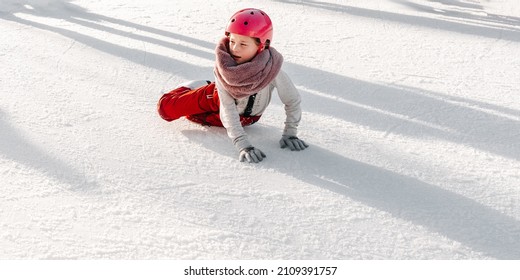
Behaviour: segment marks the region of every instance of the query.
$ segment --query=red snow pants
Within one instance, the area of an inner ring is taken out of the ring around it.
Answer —
[[[220,101],[215,83],[211,83],[196,89],[192,89],[185,87],[181,87],[173,90],[163,95],[158,102],[157,107],[159,115],[166,121],[172,121],[184,116],[189,120],[203,125],[223,127],[220,117],[219,112]],[[256,122],[260,119],[260,116],[242,116],[241,114],[240,119],[242,126],[250,125]]]

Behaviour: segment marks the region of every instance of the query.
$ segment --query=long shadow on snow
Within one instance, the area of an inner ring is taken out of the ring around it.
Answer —
[[[387,134],[393,134],[409,135],[417,138],[432,137],[466,145],[520,161],[520,112],[516,110],[460,97],[455,97],[411,87],[404,87],[376,84],[358,80],[325,71],[291,63],[285,63],[285,67],[296,84],[303,86],[309,90],[302,90],[303,96],[302,105],[305,111],[313,112],[342,119],[348,122],[353,122]],[[326,98],[320,93],[327,93]]]
[[[211,76],[212,71],[212,67],[201,67],[191,64],[166,56],[150,53],[144,50],[130,48],[115,44],[86,35],[64,28],[56,27],[21,18],[14,15],[14,12],[25,13],[37,16],[63,19],[75,24],[93,29],[111,33],[120,36],[125,36],[129,38],[162,46],[207,59],[214,60],[213,50],[214,44],[193,38],[170,32],[122,20],[109,17],[88,12],[83,8],[65,1],[53,0],[51,7],[43,6],[37,6],[32,9],[26,9],[23,5],[31,3],[17,3],[18,6],[9,13],[0,13],[1,18],[59,34],[96,49],[114,56],[123,58],[141,65],[177,75],[190,80],[200,79],[201,72]],[[198,50],[148,36],[140,35],[103,25],[102,22],[108,22],[175,39],[199,45],[211,50],[211,52]]]
[[[520,259],[520,222],[498,211],[460,195],[422,181],[361,162],[347,158],[318,146],[311,146],[308,150],[301,152],[292,152],[285,150],[273,150],[268,152],[266,160],[258,165],[258,169],[273,170],[291,176],[300,181],[329,190],[391,214],[395,217],[406,220],[447,237],[486,255],[498,259]],[[230,144],[222,128],[208,128],[222,134],[221,138],[209,137],[204,131],[196,130],[181,131],[190,140],[201,143],[206,149],[230,157],[228,148],[220,148]],[[255,132],[264,135],[279,135],[278,129],[258,125],[247,129],[262,130]],[[278,139],[271,139],[275,144]]]
[[[484,13],[482,5],[452,0],[430,0],[445,5],[445,9],[437,6],[435,7],[416,3],[406,0],[394,0],[392,1],[419,11],[456,19],[476,21],[480,23],[488,24],[500,24],[512,26],[520,26],[520,17],[507,16],[487,13]],[[451,9],[451,7],[457,7],[460,9]],[[460,8],[466,9],[462,12]],[[489,25],[491,26],[496,28],[496,25]],[[478,13],[479,10],[482,13]]]
[[[6,158],[35,169],[58,181],[66,184],[70,186],[70,190],[77,191],[87,191],[98,187],[97,183],[87,179],[86,175],[59,159],[50,155],[39,147],[26,139],[23,134],[6,121],[7,117],[4,112],[0,109],[0,154]]]
[[[201,40],[175,33],[136,23],[89,12],[88,10],[75,4],[70,3],[72,0],[48,0],[39,4],[37,2],[24,0],[2,0],[8,2],[3,5],[8,5],[10,9],[3,14],[24,13],[44,17],[48,17],[67,20],[83,20],[81,24],[85,23],[84,20],[100,22],[108,22],[127,27],[174,39],[189,42],[213,50],[214,44]],[[107,26],[98,25],[99,29],[109,32],[116,29],[103,29]],[[152,43],[156,43],[158,39],[142,36],[148,39],[152,39]],[[123,30],[118,30],[113,34],[122,35]],[[129,32],[125,32],[126,35],[130,34],[135,35]]]
[[[355,16],[385,20],[435,29],[442,29],[447,31],[496,39],[502,39],[516,42],[520,41],[520,29],[514,27],[520,26],[520,19],[515,17],[511,17],[499,15],[491,15],[479,17],[461,13],[456,15],[460,17],[464,16],[466,20],[471,19],[478,20],[480,25],[469,23],[468,24],[459,22],[433,18],[429,18],[418,16],[401,14],[390,12],[356,7],[310,0],[272,0],[274,1],[297,5],[301,5],[343,13]],[[508,27],[498,27],[492,24],[498,23],[509,25]],[[420,7],[413,7],[419,10]]]
[[[479,9],[483,9],[482,5],[475,3],[464,2],[459,0],[430,0],[430,2],[436,2],[440,3],[444,5],[456,7],[460,8]],[[394,2],[403,2],[403,0],[394,0]],[[410,1],[405,1],[408,2]]]

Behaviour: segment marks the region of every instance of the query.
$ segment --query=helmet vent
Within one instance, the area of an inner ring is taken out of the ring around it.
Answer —
[[[232,19],[231,22],[235,22],[236,19]]]
[[[246,21],[245,20],[244,25],[248,25],[248,22]]]
[[[252,15],[254,15],[254,12],[252,11],[249,13]]]

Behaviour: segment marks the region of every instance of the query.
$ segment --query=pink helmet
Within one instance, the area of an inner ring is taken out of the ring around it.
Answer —
[[[271,41],[272,41],[273,31],[272,23],[268,15],[264,12],[258,9],[250,8],[246,8],[248,9],[243,9],[235,13],[230,19],[227,25],[225,32],[226,36],[227,36],[231,33],[252,37],[260,39],[260,44],[268,48]]]

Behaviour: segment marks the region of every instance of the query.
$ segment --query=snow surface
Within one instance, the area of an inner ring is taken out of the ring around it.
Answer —
[[[520,259],[520,9],[517,0],[375,0],[371,1],[307,0],[250,1],[162,0],[77,0],[0,0],[0,259],[483,259]],[[274,45],[285,57],[284,68],[302,93],[304,114],[298,135],[312,146],[304,152],[292,152],[278,148],[285,114],[281,103],[276,97],[259,123],[247,128],[251,141],[268,155],[262,164],[241,163],[223,128],[202,127],[183,119],[167,123],[156,114],[156,104],[161,94],[190,79],[212,79],[213,50],[231,13],[246,6],[264,9],[275,23]]]

